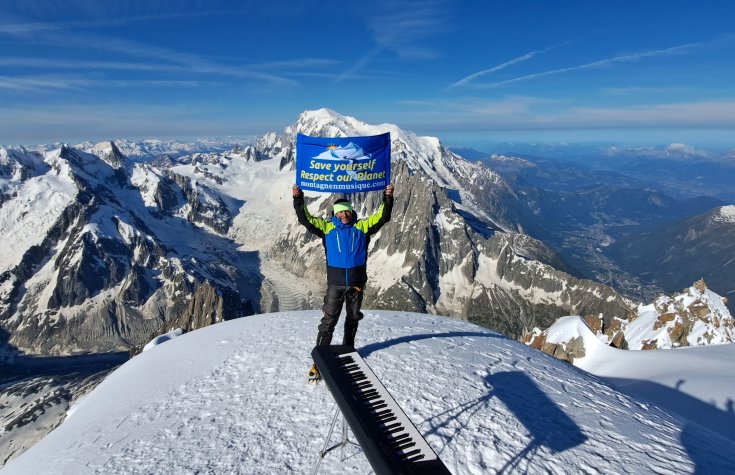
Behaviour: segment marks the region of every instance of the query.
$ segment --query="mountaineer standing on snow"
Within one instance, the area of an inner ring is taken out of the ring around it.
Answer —
[[[293,205],[300,223],[312,233],[320,237],[325,248],[327,269],[327,290],[324,298],[323,317],[318,327],[317,345],[329,345],[343,306],[346,302],[346,315],[342,345],[354,346],[355,338],[359,322],[363,317],[361,310],[364,288],[367,281],[366,265],[369,240],[391,217],[394,187],[388,184],[383,194],[383,202],[376,212],[367,218],[358,220],[351,203],[345,199],[338,199],[333,206],[334,216],[329,220],[312,216],[305,205],[303,191],[295,184],[292,189]],[[319,380],[318,371],[314,365],[309,373],[310,379]]]

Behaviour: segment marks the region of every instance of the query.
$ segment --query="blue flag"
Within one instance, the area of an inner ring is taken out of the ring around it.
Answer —
[[[298,134],[296,142],[296,183],[301,189],[323,192],[333,192],[346,193],[382,190],[390,183],[390,132],[381,135],[373,136],[329,138],[314,137]]]

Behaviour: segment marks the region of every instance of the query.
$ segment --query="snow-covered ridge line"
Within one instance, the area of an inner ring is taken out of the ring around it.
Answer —
[[[86,141],[75,144],[63,143],[28,145],[0,145],[0,148],[19,151],[33,151],[44,153],[65,147],[70,147],[87,152],[92,153],[110,143],[114,143],[125,156],[135,161],[148,161],[166,155],[175,158],[194,153],[215,153],[244,148],[255,143],[257,136],[243,137],[205,138],[190,141],[151,139],[140,140],[118,139],[96,142]]]

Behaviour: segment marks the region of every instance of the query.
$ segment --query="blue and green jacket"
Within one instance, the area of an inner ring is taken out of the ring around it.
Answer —
[[[381,227],[390,220],[394,197],[383,194],[383,202],[377,211],[368,218],[358,220],[354,211],[351,223],[344,224],[334,215],[330,220],[312,216],[305,205],[303,196],[294,197],[293,204],[300,224],[304,226],[312,233],[322,238],[326,256],[328,285],[364,287],[367,280],[366,265],[368,244],[372,235],[378,232]]]

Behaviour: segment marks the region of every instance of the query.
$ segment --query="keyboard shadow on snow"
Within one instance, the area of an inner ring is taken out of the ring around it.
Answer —
[[[421,340],[437,338],[478,337],[495,338],[507,340],[509,339],[501,335],[485,332],[445,332],[441,333],[419,334],[409,335],[380,342],[372,343],[355,349],[364,358],[375,352],[385,349],[398,344],[415,342]]]
[[[439,436],[447,442],[457,434],[448,435],[445,429],[454,422],[459,424],[459,431],[468,425],[461,421],[470,421],[476,413],[493,404],[500,403],[508,409],[522,426],[531,439],[527,447],[508,461],[498,473],[502,473],[515,471],[519,463],[543,447],[553,453],[559,453],[584,443],[588,438],[581,429],[524,371],[505,371],[487,375],[484,382],[488,390],[488,394],[433,416],[419,424],[428,423],[431,428],[428,432]],[[447,332],[443,333],[411,335],[370,344],[358,349],[359,354],[363,357],[395,345],[433,338],[462,337],[484,337],[508,339],[502,335],[483,332]]]

